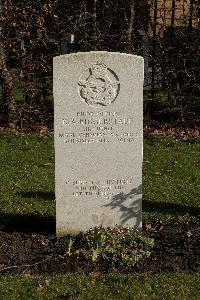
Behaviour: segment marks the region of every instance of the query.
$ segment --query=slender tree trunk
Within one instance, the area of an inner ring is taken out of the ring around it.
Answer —
[[[6,104],[7,111],[8,117],[8,121],[9,127],[14,128],[16,127],[17,120],[16,107],[16,103],[13,94],[13,90],[14,86],[13,77],[12,73],[7,69],[6,60],[6,56],[4,47],[3,43],[2,30],[2,24],[0,24],[0,76],[2,84],[2,87],[3,99]],[[2,11],[2,3],[0,0],[0,14]]]
[[[97,0],[94,0],[93,15],[93,38],[94,44],[94,48],[96,51],[98,47],[97,46]]]
[[[97,29],[97,0],[87,0],[86,10],[90,16],[90,22],[89,27],[87,30],[89,37],[89,42],[92,48],[92,50],[97,50],[98,47],[97,42],[98,44]]]
[[[132,46],[133,48],[132,41],[132,37],[133,31],[134,27],[133,29],[135,18],[135,0],[131,0],[130,9],[130,18],[128,30],[128,52],[132,53],[133,51]]]
[[[189,27],[189,41],[191,41],[191,37],[193,28],[192,20],[193,22],[193,16],[194,2],[193,0],[190,0],[189,16],[189,25],[188,23]]]
[[[153,7],[154,11],[153,18],[153,37],[152,54],[152,70],[151,87],[151,98],[154,99],[155,93],[155,80],[156,64],[155,60],[156,56],[156,47],[157,25],[157,8],[158,10],[157,0],[153,0]]]
[[[171,24],[171,37],[170,35],[171,40],[171,44],[173,44],[174,33],[175,19],[175,0],[172,0],[172,9]]]

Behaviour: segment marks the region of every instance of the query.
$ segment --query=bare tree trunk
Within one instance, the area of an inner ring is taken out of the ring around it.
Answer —
[[[133,28],[135,17],[135,0],[131,0],[130,9],[130,18],[128,30],[128,52],[132,53],[132,38]]]
[[[6,104],[8,117],[8,121],[9,127],[14,128],[16,127],[17,118],[16,111],[16,103],[13,94],[13,89],[14,85],[13,80],[13,76],[9,70],[7,69],[6,62],[6,56],[4,47],[3,43],[2,30],[2,24],[0,24],[0,76],[2,84],[3,99]],[[2,11],[2,4],[0,0],[0,14]]]
[[[156,41],[157,31],[156,33],[157,27],[157,8],[158,10],[157,0],[153,0],[153,7],[154,11],[153,20],[153,37],[152,54],[152,70],[151,87],[151,98],[154,99],[155,93],[155,80],[156,64],[155,60],[156,56]]]
[[[193,28],[192,20],[193,22],[193,16],[194,2],[193,0],[190,0],[189,16],[189,33],[188,38],[189,36],[189,41],[191,41],[191,37]]]
[[[97,30],[97,0],[87,0],[87,3],[86,8],[87,12],[90,17],[90,22],[89,27],[87,31],[89,35],[89,42],[92,48],[92,50],[97,50],[98,48],[98,44],[97,46],[98,41]]]
[[[97,0],[94,0],[93,15],[93,38],[94,44],[94,48],[96,51],[98,47],[97,46]]]
[[[174,33],[175,19],[175,0],[172,0],[172,9],[171,24],[171,38],[170,36],[171,40],[171,44],[173,44]]]

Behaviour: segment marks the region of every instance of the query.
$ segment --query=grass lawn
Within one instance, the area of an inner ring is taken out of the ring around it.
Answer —
[[[41,137],[35,134],[15,135],[6,134],[0,136],[0,186],[1,228],[6,226],[12,222],[16,224],[19,219],[19,226],[21,222],[37,216],[42,218],[44,222],[49,222],[55,219],[54,170],[54,157],[53,136]],[[198,141],[190,144],[183,141],[176,141],[169,138],[151,138],[145,140],[144,145],[143,189],[143,222],[174,221],[192,221],[199,220],[200,212],[200,144]]]
[[[0,172],[1,176],[0,181],[0,198],[1,216],[0,229],[4,229],[7,225],[16,227],[21,225],[21,226],[25,227],[34,222],[34,218],[38,217],[48,223],[55,218],[54,173],[54,158],[53,139],[49,138],[45,139],[33,134],[15,136],[11,135],[1,136],[0,149],[1,156],[0,161]]]
[[[41,277],[28,278],[24,276],[14,277],[13,276],[3,277],[0,280],[0,289],[1,299],[9,300],[16,299],[22,300],[27,299],[77,299],[112,300],[130,299],[139,300],[145,299],[152,300],[167,300],[171,299],[178,300],[195,300],[199,299],[200,293],[200,274],[195,274],[191,275],[187,274],[161,274],[163,275],[142,274],[138,275],[110,275],[101,277],[97,277],[81,275],[66,276],[46,277],[39,276]]]
[[[145,140],[144,148],[144,157],[143,180],[143,221],[145,222],[162,220],[171,221],[192,221],[199,220],[200,216],[200,142],[198,141],[191,143],[181,141],[177,141],[170,138],[160,139],[162,138],[152,138]]]
[[[33,231],[44,233],[54,232],[55,220],[54,171],[54,151],[52,135],[43,137],[32,133],[21,135],[1,134],[0,140],[0,230]],[[97,277],[82,275],[48,277],[0,276],[0,299],[200,299],[200,274],[189,274],[180,273],[176,274],[158,274],[114,275]],[[174,140],[170,138],[147,138],[144,142],[143,199],[143,222],[184,222],[200,220],[200,144],[198,140],[191,143]]]

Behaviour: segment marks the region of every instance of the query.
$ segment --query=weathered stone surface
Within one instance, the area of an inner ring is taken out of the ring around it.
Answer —
[[[54,99],[55,117],[54,121],[55,147],[56,206],[56,217],[57,235],[74,234],[96,226],[112,227],[118,225],[141,228],[141,212],[142,196],[141,192],[142,178],[143,128],[143,57],[126,54],[103,52],[89,52],[58,56],[54,58]]]

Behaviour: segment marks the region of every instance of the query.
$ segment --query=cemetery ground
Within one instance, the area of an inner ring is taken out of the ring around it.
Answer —
[[[143,235],[154,239],[154,247],[149,257],[141,260],[132,267],[109,260],[95,258],[93,251],[84,246],[84,235],[80,234],[75,240],[68,236],[64,238],[56,239],[55,233],[54,159],[53,134],[41,131],[40,134],[32,133],[11,133],[2,131],[0,141],[0,191],[1,195],[0,232],[0,299],[148,299],[198,299],[200,295],[200,261],[199,257],[200,241],[200,210],[199,206],[200,184],[199,168],[200,162],[200,144],[198,138],[182,138],[161,136],[149,133],[144,138],[143,193]],[[82,250],[81,255],[77,255],[77,250]]]

